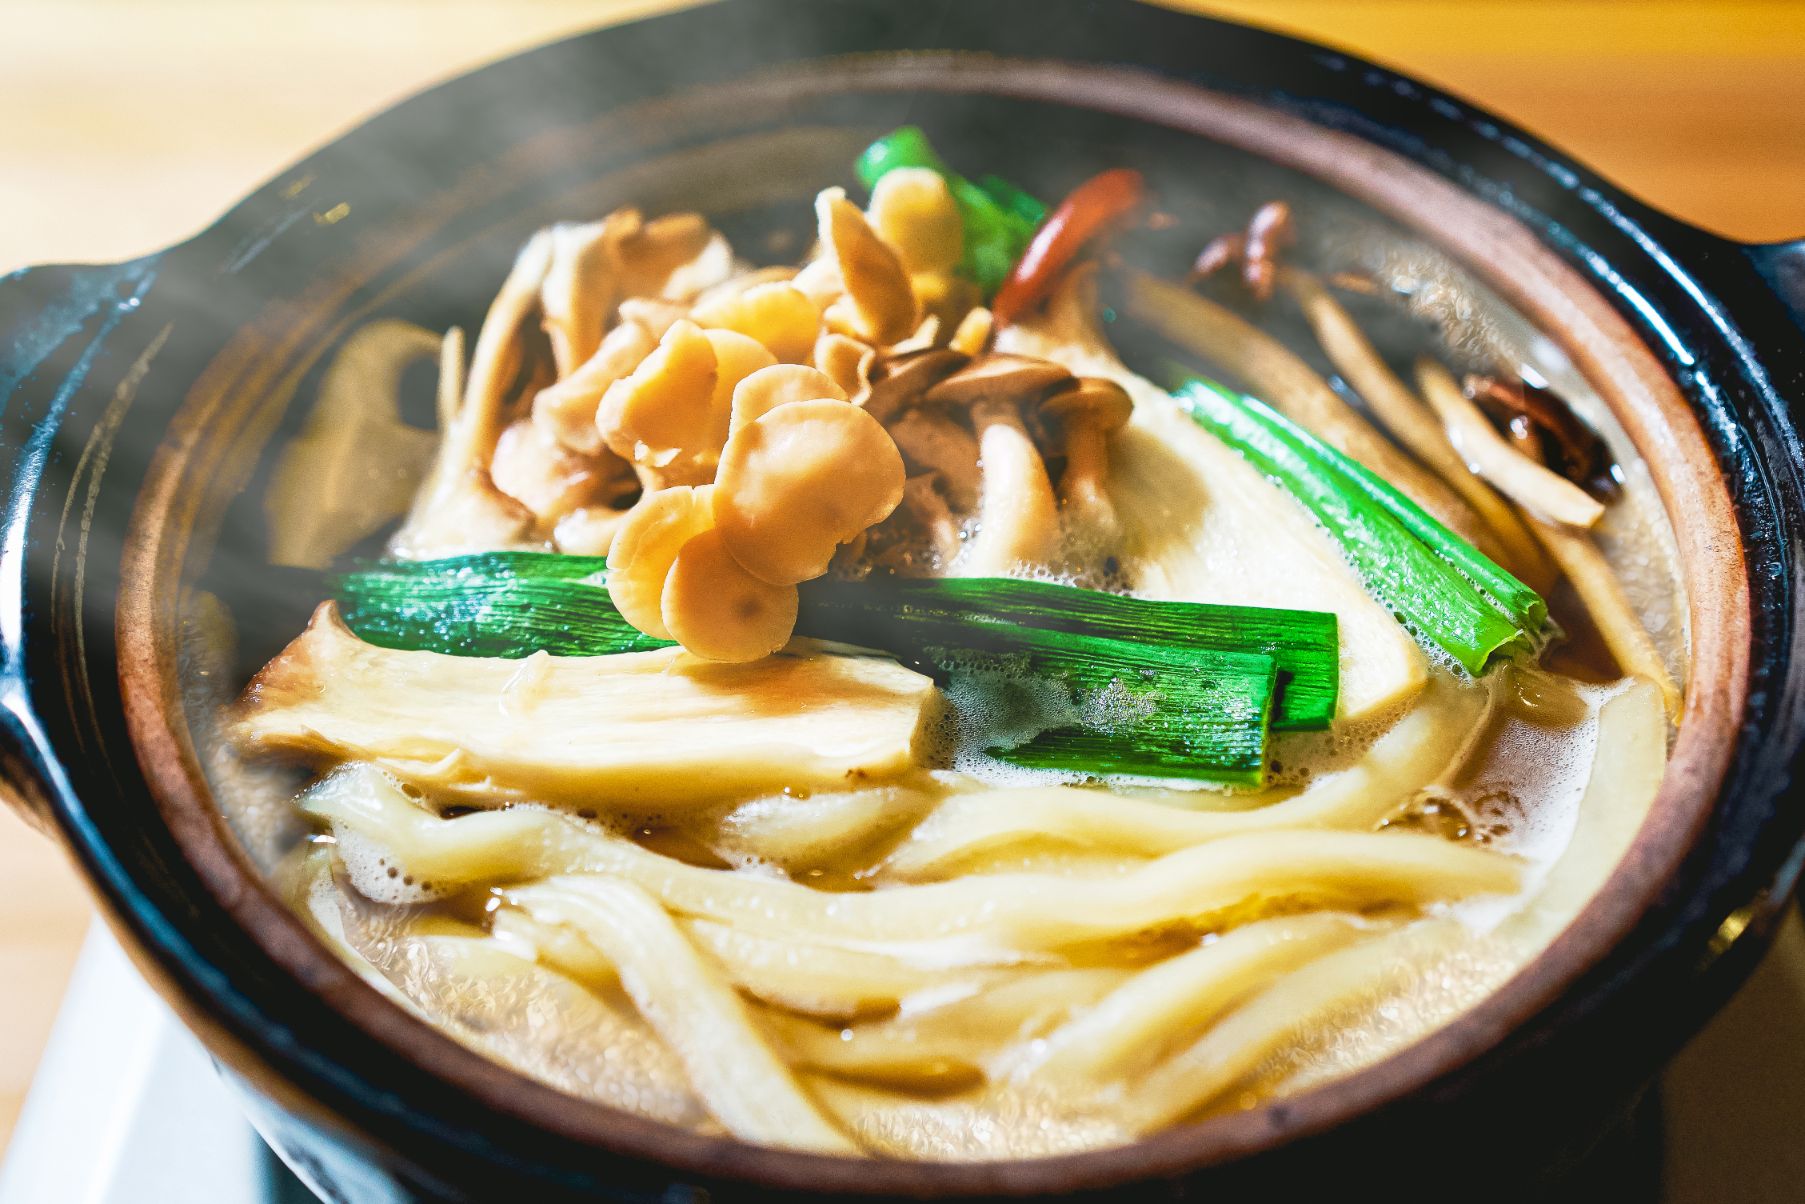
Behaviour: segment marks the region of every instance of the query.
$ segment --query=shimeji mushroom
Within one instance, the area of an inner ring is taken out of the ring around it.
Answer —
[[[608,588],[610,599],[623,618],[646,635],[662,639],[673,639],[662,617],[662,599],[666,580],[679,552],[688,541],[713,525],[712,486],[678,486],[646,493],[615,532],[608,555]]]
[[[918,323],[918,306],[909,277],[896,252],[873,229],[861,210],[847,198],[843,189],[830,187],[819,194],[816,203],[820,242],[827,256],[836,263],[846,296],[829,309],[829,323],[854,336],[877,345],[888,345],[906,337]]]
[[[1051,394],[1041,402],[1038,413],[1066,461],[1059,483],[1059,497],[1071,525],[1094,539],[1108,538],[1116,533],[1115,515],[1107,493],[1108,438],[1127,424],[1132,412],[1132,399],[1118,383],[1098,377],[1081,377],[1072,386]]]
[[[978,519],[976,530],[954,568],[960,576],[1006,576],[1021,569],[1051,565],[1058,557],[1060,534],[1057,507],[1045,465],[1021,417],[1021,407],[1034,405],[1051,392],[1067,386],[1073,378],[1069,370],[1053,362],[1024,356],[991,355],[978,358],[926,391],[922,405],[969,410],[979,450]]]
[[[889,421],[892,416],[921,397],[929,389],[968,364],[969,357],[954,351],[935,348],[886,357],[878,362],[872,372],[870,390],[863,407],[880,421]]]
[[[761,659],[783,647],[791,638],[798,612],[798,592],[795,585],[772,585],[748,573],[726,548],[720,531],[708,529],[684,543],[667,575],[662,600],[662,615],[666,627],[686,651],[712,661],[745,662]]]
[[[723,453],[715,486],[713,512],[727,549],[752,575],[776,585],[791,585],[817,577],[826,572],[838,547],[889,515],[901,500],[905,475],[901,454],[884,428],[866,412],[841,400],[800,400],[781,405],[732,434]]]
[[[729,436],[781,405],[791,402],[822,399],[848,401],[846,394],[832,378],[817,369],[800,365],[783,364],[760,369],[739,382],[732,395]]]
[[[972,411],[979,446],[981,471],[976,529],[950,575],[973,577],[999,577],[1053,564],[1059,553],[1060,531],[1056,503],[1045,465],[1018,412],[1016,401],[1002,397],[987,397],[974,403]]]
[[[979,451],[977,441],[965,427],[946,414],[917,407],[908,410],[886,427],[908,463],[918,469],[938,474],[948,499],[961,513],[971,510],[977,502],[979,479]]]

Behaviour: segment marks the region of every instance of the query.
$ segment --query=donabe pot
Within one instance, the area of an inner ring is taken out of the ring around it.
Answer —
[[[1266,33],[1117,0],[1005,0],[927,6],[895,0],[732,0],[574,39],[492,66],[406,102],[282,174],[194,240],[126,265],[33,268],[0,280],[0,478],[7,482],[0,564],[4,768],[11,802],[72,852],[137,964],[213,1051],[269,1142],[324,1199],[353,1201],[739,1198],[763,1193],[957,1198],[1138,1190],[1152,1195],[1261,1193],[1366,1181],[1406,1199],[1438,1183],[1472,1197],[1563,1183],[1670,1052],[1716,1008],[1759,954],[1795,884],[1805,812],[1785,790],[1800,755],[1805,673],[1799,655],[1802,458],[1790,406],[1805,395],[1805,245],[1738,246],[1654,213],[1548,147],[1457,100],[1345,55]],[[343,967],[268,893],[221,823],[177,688],[177,600],[190,584],[230,594],[252,645],[307,607],[261,566],[257,491],[323,356],[361,319],[396,312],[437,328],[475,320],[518,241],[534,226],[632,201],[652,210],[692,206],[775,249],[805,196],[848,175],[851,149],[904,120],[927,124],[955,162],[986,164],[1048,195],[1103,165],[1207,164],[1224,214],[1270,195],[1318,196],[1439,249],[1551,336],[1610,406],[1652,469],[1678,540],[1694,667],[1674,763],[1648,821],[1602,892],[1550,949],[1463,1018],[1373,1068],[1296,1096],[1096,1154],[962,1166],[844,1161],[696,1136],[562,1095],[507,1071],[410,1018]]]

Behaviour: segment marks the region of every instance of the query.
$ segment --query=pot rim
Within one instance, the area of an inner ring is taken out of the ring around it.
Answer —
[[[1390,150],[1267,107],[1143,71],[1066,62],[982,59],[955,54],[817,61],[807,87],[982,91],[1023,98],[1083,103],[1247,149],[1320,178],[1414,228],[1458,260],[1552,335],[1604,397],[1653,468],[1666,512],[1689,517],[1674,525],[1692,620],[1692,663],[1713,669],[1688,683],[1685,717],[1659,797],[1612,877],[1556,941],[1474,1008],[1374,1066],[1258,1108],[1170,1129],[1125,1146],[1062,1156],[991,1163],[876,1163],[805,1154],[699,1135],[560,1093],[474,1053],[385,1000],[313,938],[228,841],[173,698],[174,631],[154,602],[183,562],[187,535],[160,525],[186,476],[180,447],[197,417],[193,399],[185,403],[146,480],[128,535],[118,615],[121,684],[135,747],[163,815],[222,906],[289,972],[374,1036],[490,1106],[573,1139],[677,1170],[795,1190],[853,1193],[1070,1191],[1186,1172],[1263,1151],[1381,1107],[1478,1057],[1549,1004],[1645,914],[1711,814],[1745,703],[1750,653],[1749,590],[1739,523],[1701,425],[1645,344],[1594,288],[1515,218]]]

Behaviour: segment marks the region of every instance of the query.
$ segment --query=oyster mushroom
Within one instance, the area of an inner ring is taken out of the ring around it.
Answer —
[[[408,519],[390,541],[390,551],[399,558],[424,558],[509,547],[532,546],[533,514],[493,486],[487,464],[502,430],[507,393],[524,360],[524,329],[538,308],[540,288],[550,267],[552,240],[543,230],[525,245],[489,309],[474,349],[467,377],[463,372],[463,337],[461,331],[449,332],[442,348],[439,399],[442,435],[432,469],[416,497]]]

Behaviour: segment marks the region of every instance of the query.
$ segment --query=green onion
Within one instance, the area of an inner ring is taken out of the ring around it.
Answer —
[[[380,562],[337,577],[335,594],[343,620],[360,638],[385,647],[484,657],[519,658],[541,650],[560,656],[595,655],[648,650],[670,644],[635,630],[612,606],[605,589],[606,559],[527,552],[493,552],[431,561]]]
[[[1546,630],[1547,614],[1543,599],[1372,472],[1255,399],[1194,377],[1174,395],[1191,417],[1300,500],[1337,541],[1367,587],[1423,643],[1450,656],[1476,677],[1500,661],[1533,652]]]
[[[1269,654],[1277,664],[1278,692],[1270,723],[1274,730],[1320,730],[1328,727],[1335,713],[1339,680],[1337,620],[1333,613],[1149,600],[1034,581],[980,578],[976,579],[890,579],[857,583],[823,580],[803,586],[799,628],[804,634],[893,650],[911,639],[922,643],[921,631],[956,644],[982,639],[985,629],[1031,627],[1171,648]]]
[[[1016,732],[987,750],[999,759],[1020,765],[1093,774],[1201,780],[1248,786],[1263,781],[1269,728],[1326,728],[1336,707],[1338,644],[1333,614],[1153,601],[1016,579],[886,580],[879,582],[817,581],[804,586],[797,633],[887,651],[932,672],[970,709],[1012,714],[1003,726]],[[633,630],[613,609],[605,589],[605,561],[597,558],[506,551],[431,561],[380,563],[338,576],[335,590],[343,619],[362,639],[388,647],[463,655],[522,657],[541,650],[557,655],[596,655],[669,646]]]
[[[902,167],[925,167],[945,177],[961,215],[964,233],[964,253],[960,273],[978,284],[987,298],[1005,281],[1046,214],[1046,207],[1028,193],[992,174],[975,183],[949,169],[918,126],[903,126],[871,144],[858,158],[855,171],[868,189],[891,170]]]

